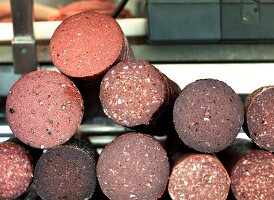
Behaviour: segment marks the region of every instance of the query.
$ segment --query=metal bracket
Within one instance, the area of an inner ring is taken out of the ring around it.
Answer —
[[[15,73],[22,74],[27,73],[31,71],[37,70],[36,49],[35,41],[33,31],[33,0],[10,0],[12,16],[13,26],[14,37],[12,41],[13,58],[14,70]]]

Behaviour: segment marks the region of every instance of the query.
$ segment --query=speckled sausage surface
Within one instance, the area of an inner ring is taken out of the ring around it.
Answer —
[[[244,120],[244,108],[240,98],[226,83],[213,79],[202,79],[189,84],[184,88],[175,102],[173,113],[173,118],[176,130],[181,140],[188,146],[198,151],[210,153],[221,151],[231,144],[239,132]]]
[[[195,200],[199,199],[204,200],[226,200],[229,191],[230,185],[230,179],[228,174],[221,162],[215,157],[211,155],[207,154],[202,154],[193,153],[189,154],[186,154],[180,157],[174,165],[171,174],[168,186],[168,190],[171,198],[174,200]]]
[[[49,150],[41,156],[35,168],[34,175],[34,184],[36,185],[38,194],[45,200],[54,200],[65,199],[69,200],[84,199],[88,199],[94,194],[96,185],[96,161],[92,152],[93,150],[91,149],[87,151],[88,146],[86,144],[84,148],[78,146],[84,143],[77,143],[74,145],[70,144],[66,144]]]
[[[50,55],[55,66],[63,73],[74,78],[79,78],[83,80],[89,80],[96,79],[103,74],[115,63],[132,56],[126,39],[119,25],[112,17],[94,12],[90,11],[86,11],[72,16],[64,20],[55,31],[50,42]]]
[[[155,200],[161,197],[165,189],[168,180],[169,172],[169,165],[165,150],[161,146],[155,139],[150,136],[138,133],[127,133],[121,136],[120,136],[104,148],[99,157],[97,168],[97,177],[102,190],[109,199],[116,200],[127,199],[138,200]]]
[[[233,193],[237,200],[269,200],[273,199],[274,195],[274,155],[269,152],[262,150],[258,149],[251,141],[242,139],[236,139],[231,146],[230,146],[225,150],[217,154],[217,155],[223,163],[227,169],[230,175],[231,179],[231,188]]]
[[[100,90],[100,99],[104,111],[106,115],[117,123],[127,127],[134,128],[138,130],[146,129],[166,130],[161,126],[172,127],[172,107],[176,98],[180,91],[179,86],[173,82],[152,65],[146,61],[138,60],[132,61],[124,61],[119,63],[109,70],[102,80]]]
[[[274,103],[274,86],[268,86],[257,89],[253,92],[247,99],[245,103],[245,124],[247,133],[256,144],[260,147],[266,150],[273,152],[274,150],[274,129],[273,125],[274,121],[274,109],[273,111]]]
[[[12,87],[7,97],[6,106],[6,115],[9,126],[17,138],[26,144],[36,148],[50,148],[64,143],[75,134],[81,122],[83,114],[83,100],[77,88],[67,77],[57,72],[45,70],[28,73],[21,78],[12,86]]]
[[[32,161],[30,156],[28,152],[22,147],[16,144],[9,142],[0,143],[0,200],[10,200],[14,199],[18,197],[26,191],[28,187],[31,182],[33,174],[33,170]]]

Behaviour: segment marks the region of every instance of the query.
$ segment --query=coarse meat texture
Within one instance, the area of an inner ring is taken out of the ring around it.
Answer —
[[[115,63],[129,56],[129,48],[125,37],[119,25],[112,17],[94,12],[90,11],[85,11],[72,16],[64,20],[55,31],[50,41],[50,53],[52,61],[61,72],[73,78],[79,78],[84,80],[88,79],[89,80],[97,78],[103,74]]]
[[[84,107],[82,98],[76,86],[65,76],[57,72],[44,70],[29,73],[20,78],[12,87],[7,97],[6,106],[6,115],[9,126],[17,138],[26,144],[36,148],[50,148],[64,143],[75,134],[82,120]]]
[[[38,193],[42,199],[47,200],[55,200],[64,199],[68,200],[83,199],[88,199],[94,194],[96,185],[96,163],[94,158],[92,158],[92,154],[90,154],[86,151],[71,145],[63,145],[58,147],[51,149],[44,153],[39,160],[35,169],[34,176],[34,182],[37,188]]]
[[[0,200],[10,200],[14,199],[18,197],[26,191],[28,187],[32,180],[33,172],[33,167],[31,158],[28,152],[22,147],[16,144],[9,142],[0,143]]]
[[[274,150],[274,129],[273,125],[274,121],[274,113],[273,109],[274,105],[274,86],[267,86],[258,89],[251,94],[248,98],[246,102],[245,109],[245,125],[247,129],[247,133],[256,144],[260,147],[266,150],[273,152]]]
[[[184,88],[175,102],[173,113],[173,118],[176,130],[181,140],[188,146],[198,151],[202,152],[211,153],[223,150],[233,142],[239,132],[244,120],[244,108],[240,98],[227,84],[221,81],[213,79],[201,79],[189,84]]]
[[[273,199],[274,195],[274,155],[266,151],[260,150],[254,150],[241,157],[241,158],[234,166],[231,172],[231,188],[234,195],[237,199],[253,200],[257,199],[262,200],[269,200]]]
[[[106,115],[117,123],[124,126],[138,129],[141,126],[145,126],[151,129],[157,129],[157,126],[161,126],[166,125],[170,127],[169,123],[172,124],[172,107],[176,98],[180,92],[180,88],[152,65],[146,61],[138,60],[124,61],[119,63],[109,70],[102,80],[100,90],[100,98],[103,109]]]
[[[102,190],[109,199],[116,199],[151,200],[160,198],[164,191],[167,183],[170,169],[166,152],[156,140],[150,136],[138,133],[127,133],[121,136],[120,136],[104,148],[99,157],[97,168],[97,177]]]
[[[211,155],[207,154],[202,154],[192,153],[183,155],[176,163],[173,167],[170,178],[169,182],[168,189],[170,196],[173,200],[195,200],[199,199],[210,200],[226,200],[229,191],[230,185],[230,179],[228,174],[224,167],[219,160],[215,157]]]

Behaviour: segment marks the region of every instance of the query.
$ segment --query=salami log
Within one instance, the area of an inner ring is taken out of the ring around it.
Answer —
[[[45,70],[37,71],[26,74],[15,83],[9,92],[6,103],[6,115],[9,126],[17,138],[26,144],[36,148],[50,148],[64,143],[75,134],[81,122],[83,114],[83,100],[76,86],[65,76],[57,72]]]
[[[102,190],[109,199],[133,199],[152,200],[160,198],[164,191],[168,180],[169,172],[169,165],[165,150],[161,147],[160,143],[150,136],[138,133],[127,133],[121,136],[120,136],[104,148],[99,157],[97,168],[97,177]]]
[[[12,142],[5,142],[0,144],[0,200],[10,200],[14,199],[18,197],[26,191],[30,184],[32,180],[33,173],[33,169],[32,160],[30,155],[27,150],[26,150],[21,146]]]
[[[266,150],[273,152],[274,150],[274,129],[273,125],[274,121],[274,113],[273,109],[274,105],[274,86],[267,86],[258,89],[253,92],[247,99],[245,103],[245,130],[252,140],[260,147]]]
[[[230,175],[231,179],[231,188],[234,195],[238,200],[244,199],[245,200],[255,200],[253,199],[268,200],[273,199],[274,195],[274,156],[269,152],[262,150],[258,149],[251,141],[243,139],[236,139],[231,146],[230,146],[225,150],[217,154],[227,169]]]
[[[94,12],[90,11],[86,11],[74,15],[64,20],[55,31],[50,41],[50,55],[55,66],[63,73],[77,81],[80,81],[82,84],[87,86],[99,83],[101,78],[111,66],[120,61],[131,58],[132,56],[128,43],[119,25],[112,17]]]
[[[147,131],[156,133],[167,132],[171,131],[173,129],[172,114],[172,109],[174,102],[180,91],[179,86],[172,81],[147,61],[136,60],[134,61],[127,61],[121,62],[114,66],[104,77],[101,83],[100,92],[100,99],[104,111],[107,116],[119,124],[140,131]]]
[[[82,199],[89,199],[93,194],[95,190],[96,184],[96,160],[95,156],[94,149],[90,144],[82,141],[80,142],[76,140],[75,141],[53,148],[44,153],[39,160],[35,168],[34,175],[34,184],[36,185],[38,194],[40,195],[43,200],[54,200],[65,199],[69,200]]]
[[[173,118],[176,130],[181,140],[188,146],[198,151],[202,152],[211,153],[221,151],[231,144],[239,132],[244,120],[244,108],[240,98],[227,84],[221,81],[213,79],[202,79],[189,84],[184,88],[175,102],[173,113]]]
[[[230,179],[228,174],[224,167],[218,159],[210,154],[188,153],[189,154],[184,154],[177,158],[177,160],[173,166],[168,186],[168,190],[171,198],[174,200],[194,200],[198,199],[209,200],[226,200],[229,191],[230,185]]]

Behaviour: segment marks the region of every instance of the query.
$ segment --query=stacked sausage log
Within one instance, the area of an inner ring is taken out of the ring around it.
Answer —
[[[28,73],[17,81],[11,89],[7,98],[6,109],[7,120],[15,136],[25,144],[9,141],[0,144],[0,199],[14,199],[33,187],[41,198],[46,200],[65,199],[102,199],[107,198],[116,200],[131,199],[191,199],[226,200],[230,189],[237,199],[254,199],[271,200],[274,196],[274,158],[272,152],[274,148],[274,88],[270,86],[255,91],[248,99],[244,107],[238,95],[224,82],[213,79],[201,79],[187,85],[183,90],[175,83],[148,62],[134,59],[122,30],[113,18],[92,12],[83,12],[66,19],[56,30],[50,42],[50,52],[53,62],[61,73],[44,70]],[[115,122],[133,130],[118,137],[104,148],[99,157],[90,143],[80,140],[70,140],[75,134],[82,120],[84,110],[82,94],[87,94],[96,87],[100,87],[99,97],[105,114]],[[37,162],[33,162],[30,155],[33,149],[46,149]],[[253,142],[236,138],[243,124],[246,131]],[[152,135],[168,135],[164,148]],[[104,195],[97,194],[96,189],[101,189]],[[26,150],[26,145],[32,147],[32,150]],[[29,186],[33,177],[33,186]]]

